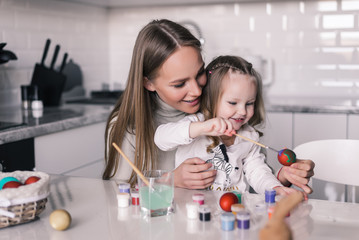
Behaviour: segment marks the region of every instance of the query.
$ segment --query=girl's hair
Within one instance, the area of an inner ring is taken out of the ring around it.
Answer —
[[[155,20],[146,25],[138,34],[133,51],[130,69],[125,90],[116,104],[108,119],[105,134],[105,160],[106,166],[103,175],[103,179],[110,179],[115,175],[119,165],[119,156],[115,149],[111,146],[112,141],[116,143],[121,147],[123,141],[126,133],[135,134],[135,146],[134,163],[141,171],[146,170],[154,169],[156,162],[158,151],[154,141],[154,118],[153,113],[157,108],[155,98],[155,93],[147,90],[144,86],[144,78],[151,80],[155,79],[161,66],[168,58],[172,54],[179,48],[183,46],[188,46],[196,48],[201,53],[201,45],[198,39],[193,36],[188,29],[174,22],[164,19],[160,20]],[[133,186],[136,182],[136,176],[133,170],[129,181]]]
[[[257,88],[255,103],[254,113],[253,117],[249,120],[248,124],[254,127],[258,125],[263,124],[265,120],[265,111],[263,99],[262,94],[262,82],[260,74],[256,72],[251,63],[240,57],[236,56],[220,56],[215,59],[206,67],[207,79],[207,84],[202,93],[201,112],[204,114],[205,120],[211,119],[216,117],[216,113],[218,108],[218,104],[223,92],[222,82],[226,75],[230,73],[238,73],[252,76],[253,81],[255,81]],[[219,137],[210,136],[209,138],[214,142],[207,148],[208,153],[212,149],[219,144]],[[261,136],[263,134],[257,130]]]

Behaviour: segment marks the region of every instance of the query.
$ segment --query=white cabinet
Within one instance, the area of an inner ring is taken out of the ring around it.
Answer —
[[[292,128],[293,114],[291,113],[283,113],[271,112],[267,114],[267,118],[265,127],[264,132],[263,130],[264,135],[261,140],[263,144],[274,148],[275,149],[279,150],[284,148],[288,148],[292,149],[293,143],[293,126]],[[281,166],[277,159],[277,153],[271,150],[267,150],[267,161],[268,165],[272,167],[276,172]]]
[[[43,171],[52,174],[62,174],[76,176],[100,178],[104,168],[104,142],[105,122],[68,130],[35,138],[35,167],[37,171]]]
[[[347,139],[347,114],[330,114],[294,113],[294,120],[293,124],[294,134],[294,146],[297,146],[306,142],[325,139]],[[345,201],[345,186],[341,184],[330,183],[325,181],[323,181],[316,179],[312,179],[312,187],[314,191],[308,198],[321,199],[326,199],[336,201]]]
[[[352,114],[348,115],[348,139],[359,139],[359,115],[350,115]]]
[[[293,144],[296,146],[306,142],[325,139],[347,139],[346,131],[347,133],[347,114],[329,114],[307,113],[294,113],[294,120],[293,124],[294,134],[294,140]]]

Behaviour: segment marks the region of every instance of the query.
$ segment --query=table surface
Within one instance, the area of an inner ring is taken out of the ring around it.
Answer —
[[[218,205],[219,194],[209,191],[175,189],[175,197],[176,213],[169,216],[155,217],[146,219],[141,216],[139,207],[133,206],[126,208],[118,208],[116,195],[117,189],[117,183],[113,181],[105,181],[98,179],[51,175],[50,191],[51,191],[45,211],[41,213],[39,219],[29,223],[0,229],[0,239],[59,239],[63,240],[70,239],[120,239],[125,236],[129,239],[197,239],[258,239],[258,232],[260,224],[251,219],[251,230],[236,230],[228,232],[222,231],[220,227],[220,217],[221,211]],[[297,207],[286,220],[292,230],[294,239],[326,239],[357,239],[359,232],[359,204],[316,200],[311,199]],[[192,195],[199,192],[205,194],[205,202],[212,208],[211,221],[207,222],[187,219],[185,206],[186,202],[191,202]],[[69,229],[62,231],[56,231],[49,225],[49,216],[54,209],[65,209],[72,215],[72,223]],[[263,196],[254,194],[244,193],[244,202],[248,208],[261,201]]]

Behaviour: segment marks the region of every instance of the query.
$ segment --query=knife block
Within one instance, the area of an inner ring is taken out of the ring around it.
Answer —
[[[61,97],[66,81],[66,77],[64,74],[48,68],[39,64],[36,64],[34,72],[31,81],[31,85],[37,85],[39,92],[39,99],[43,101],[43,106],[59,106],[61,101]]]

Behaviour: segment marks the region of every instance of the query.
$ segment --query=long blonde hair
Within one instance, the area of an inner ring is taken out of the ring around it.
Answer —
[[[249,120],[248,124],[253,127],[264,124],[265,118],[265,112],[264,103],[262,95],[262,80],[260,74],[253,68],[252,64],[248,62],[244,59],[240,57],[236,56],[230,56],[220,56],[215,59],[206,67],[207,79],[207,84],[203,90],[201,102],[201,111],[204,115],[205,120],[211,119],[216,117],[216,113],[218,108],[218,104],[223,92],[222,86],[222,82],[224,78],[228,72],[232,71],[251,76],[256,84],[257,90],[255,102],[254,113],[253,117]],[[207,151],[210,152],[213,148],[219,144],[219,137],[209,136],[213,143],[209,147],[208,145]],[[261,136],[263,134],[257,130]]]
[[[133,51],[130,69],[125,90],[116,104],[108,119],[105,134],[105,160],[106,166],[103,175],[103,179],[110,179],[115,175],[119,165],[119,154],[108,144],[115,142],[121,147],[126,132],[136,135],[135,156],[134,163],[141,171],[146,170],[154,169],[158,153],[157,147],[154,143],[154,119],[153,112],[157,109],[154,92],[151,92],[144,88],[144,78],[155,79],[159,70],[162,65],[175,50],[182,46],[191,46],[201,52],[201,45],[198,39],[193,36],[186,28],[174,22],[164,19],[160,20],[155,20],[146,25],[138,34]],[[133,170],[129,182],[133,185],[136,181],[136,176]]]

